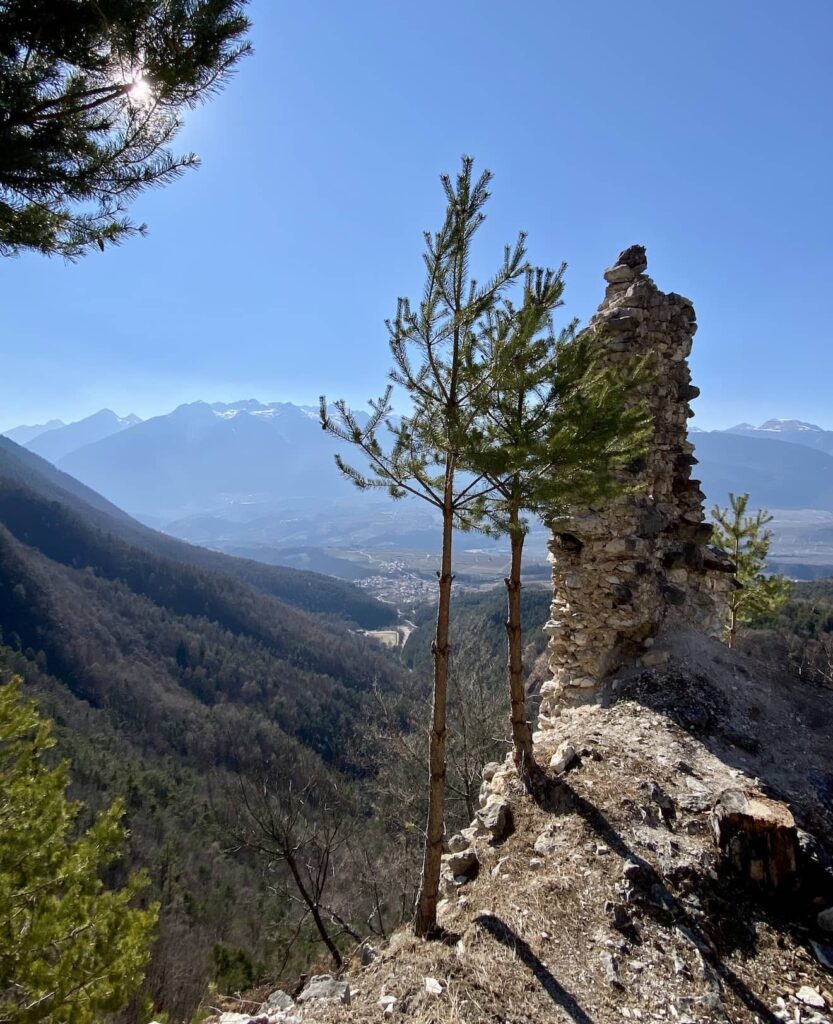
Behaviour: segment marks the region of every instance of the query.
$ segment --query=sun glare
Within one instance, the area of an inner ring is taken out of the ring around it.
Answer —
[[[152,100],[152,89],[150,83],[144,76],[143,72],[139,70],[132,76],[132,83],[128,91],[128,95],[132,102],[138,105],[146,105]]]

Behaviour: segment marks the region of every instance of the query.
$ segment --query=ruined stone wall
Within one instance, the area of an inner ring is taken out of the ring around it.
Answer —
[[[569,517],[554,523],[550,547],[554,596],[547,630],[553,680],[543,685],[539,728],[547,728],[563,704],[591,698],[597,682],[624,663],[663,664],[665,653],[654,648],[654,639],[662,626],[676,620],[713,635],[722,627],[721,595],[731,583],[727,561],[708,547],[712,527],[704,521],[703,494],[690,472],[697,461],[686,435],[691,400],[700,393],[691,383],[687,360],[697,326],[692,303],[678,294],[661,292],[645,273],[647,264],[644,247],[632,246],[604,274],[607,286],[604,300],[591,321],[605,360],[614,365],[646,353],[652,354],[652,374],[641,391],[653,414],[654,432],[647,455],[632,467],[628,477],[637,489],[603,507],[574,509]]]

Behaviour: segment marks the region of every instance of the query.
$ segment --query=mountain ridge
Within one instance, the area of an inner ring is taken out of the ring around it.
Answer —
[[[349,609],[346,616],[365,628],[376,628],[395,620],[395,610],[378,602],[351,585],[329,576],[264,564],[253,560],[238,558],[185,542],[154,530],[138,522],[96,492],[54,467],[47,460],[0,436],[0,483],[5,479],[33,491],[45,500],[67,506],[91,525],[115,536],[123,542],[148,550],[153,554],[175,559],[198,568],[225,572],[261,591],[318,614],[336,614],[339,607]]]
[[[756,427],[748,423],[741,423],[722,431],[712,431],[711,433],[737,434],[759,439],[777,439],[790,443],[820,450],[833,455],[833,430],[827,430],[813,423],[796,419],[772,418]]]
[[[79,421],[53,428],[40,433],[25,443],[26,447],[50,461],[55,462],[79,448],[103,438],[130,428],[142,421],[132,413],[123,418],[106,408]]]
[[[22,445],[33,439],[41,434],[53,429],[68,426],[65,422],[59,419],[52,419],[43,424],[25,425],[21,425],[2,432],[2,436],[6,436],[17,443]]]
[[[269,552],[268,561],[279,562],[282,549],[401,549],[432,552],[436,535],[430,507],[407,501],[396,505],[394,516],[383,516],[384,497],[361,494],[336,470],[333,457],[337,452],[351,461],[356,455],[320,429],[316,407],[248,398],[230,402],[191,402],[84,445],[54,460],[59,467],[133,516],[186,541],[229,552]],[[730,491],[750,493],[753,505],[788,513],[804,510],[833,515],[833,433],[803,419],[769,418],[757,426],[741,422],[726,430],[690,432],[700,464],[698,471],[709,504],[725,505]],[[833,551],[825,534],[809,522],[799,531],[791,524],[785,533],[785,554],[798,563],[833,565]]]

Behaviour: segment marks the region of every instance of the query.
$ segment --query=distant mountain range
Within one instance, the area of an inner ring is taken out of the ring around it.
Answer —
[[[24,443],[26,447],[52,462],[56,463],[65,456],[85,446],[106,438],[140,423],[140,419],[132,414],[121,418],[109,409],[105,409],[79,421],[68,424],[61,424],[38,433]],[[12,440],[16,440],[11,431]]]
[[[45,432],[53,429],[65,427],[67,425],[61,419],[53,419],[44,424],[30,425],[22,425],[7,431],[4,435],[19,444],[24,445],[36,437]]]
[[[746,423],[742,423],[728,429],[725,433],[737,434],[757,438],[775,439],[817,449],[833,455],[833,431],[824,429],[814,424],[794,419],[771,419],[756,427]]]
[[[30,434],[24,445],[143,521],[189,541],[279,562],[292,548],[294,563],[306,548],[391,547],[432,550],[436,537],[433,511],[414,501],[392,507],[384,497],[358,493],[337,471],[332,460],[338,444],[320,429],[317,407],[247,400],[227,404],[198,402],[179,406],[169,414],[142,421],[135,416],[119,417],[108,410],[69,425],[16,428],[7,435],[20,440]],[[770,419],[756,427],[744,422],[725,430],[691,432],[700,464],[697,470],[709,503],[726,503],[729,491],[750,493],[753,504],[778,511],[793,514],[808,510],[823,517],[808,524],[809,534],[795,543],[806,546],[810,561],[818,561],[817,534],[821,529],[823,556],[833,566],[833,552],[825,533],[833,524],[833,432],[800,420]]]
[[[82,421],[42,433],[25,446],[49,459],[58,467],[102,493],[121,508],[149,519],[164,522],[194,514],[227,513],[230,506],[262,505],[277,501],[331,497],[340,489],[349,494],[349,488],[339,480],[332,466],[333,443],[320,430],[317,411],[282,402],[266,406],[252,400],[231,404],[197,402],[180,406],[169,414],[142,421],[130,416],[122,419],[106,410]]]

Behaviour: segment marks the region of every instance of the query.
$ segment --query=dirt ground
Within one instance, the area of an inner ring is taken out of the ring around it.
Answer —
[[[558,744],[568,740],[578,755],[537,801],[522,793],[508,765],[495,775],[490,789],[511,799],[515,831],[499,845],[478,841],[478,875],[441,904],[445,941],[424,942],[400,931],[369,966],[350,970],[351,1003],[310,1003],[291,1011],[300,1021],[357,1022],[405,1019],[427,1024],[558,1021],[588,1024],[629,1021],[661,1021],[691,1024],[708,1021],[833,1023],[833,972],[822,965],[817,949],[833,946],[833,935],[818,928],[817,914],[833,902],[833,693],[777,672],[765,661],[737,654],[697,634],[680,633],[657,642],[671,652],[671,663],[661,670],[633,670],[607,682],[599,703],[568,711],[538,745],[539,762],[547,764]],[[787,802],[802,833],[802,889],[775,900],[746,887],[722,867],[710,825],[710,811],[720,793],[729,787]],[[382,996],[396,997],[387,1015],[379,1001]]]

